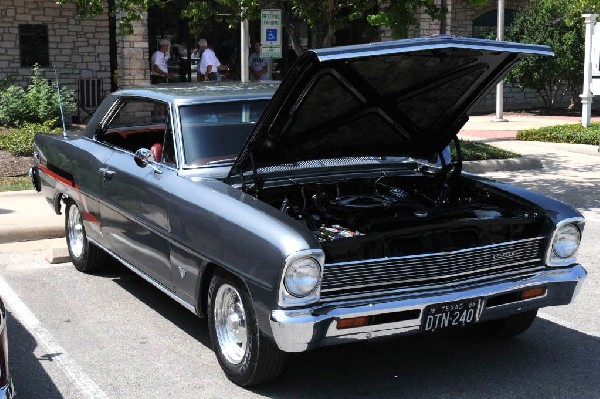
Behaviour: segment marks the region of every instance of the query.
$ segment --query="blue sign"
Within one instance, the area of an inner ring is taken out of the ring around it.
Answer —
[[[274,42],[278,41],[277,37],[278,37],[277,29],[266,29],[266,40],[269,42]]]

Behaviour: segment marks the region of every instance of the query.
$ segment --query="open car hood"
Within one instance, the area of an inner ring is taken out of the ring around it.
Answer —
[[[279,87],[232,168],[230,175],[262,167],[309,160],[372,156],[380,157],[405,156],[428,158],[440,151],[450,142],[468,119],[468,111],[525,55],[554,55],[548,46],[533,45],[447,36],[393,41],[306,51],[296,62]]]

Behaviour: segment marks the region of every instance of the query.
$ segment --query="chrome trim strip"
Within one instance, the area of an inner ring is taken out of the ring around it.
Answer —
[[[544,240],[546,237],[536,237],[520,240],[503,242],[498,244],[492,244],[478,247],[462,249],[448,252],[440,252],[424,254],[409,255],[405,256],[369,259],[367,263],[387,262],[391,262],[396,260],[400,260],[428,257],[452,255],[484,250],[490,248],[495,248],[503,246],[507,246],[532,241],[537,241]],[[325,267],[335,267],[356,264],[363,264],[367,262],[363,260],[361,261],[351,261],[325,264]]]
[[[336,276],[335,282],[327,286],[332,288],[322,289],[322,292],[336,291],[341,288],[345,289],[349,289],[369,287],[374,287],[392,284],[393,280],[369,283],[369,284],[351,286],[345,283],[349,280],[353,280],[357,277],[361,277],[359,273],[349,273],[342,276]],[[402,279],[402,283],[409,283],[458,277],[463,276],[467,276],[473,274],[474,270],[470,269],[463,272],[441,275],[443,274],[433,277],[429,276],[421,278],[414,278]],[[526,261],[495,266],[482,269],[476,269],[476,271],[491,271],[521,265],[526,265],[530,263],[536,263],[541,262],[542,258],[537,258],[533,259],[529,259]],[[388,277],[383,273],[372,272],[374,273],[369,273],[369,278],[374,279],[378,277]],[[449,271],[457,269],[456,267],[447,269]],[[395,269],[394,271],[400,272],[401,270]],[[349,276],[352,278],[347,278]]]
[[[162,292],[168,296],[193,313],[197,315],[197,308],[184,300],[178,296],[171,290],[155,279],[150,276],[146,273],[135,266],[131,264],[118,255],[112,251],[103,246],[96,241],[90,238],[88,240],[100,248],[108,253],[120,262],[126,267],[151,284],[157,288]]]
[[[443,290],[454,289],[461,286],[470,285],[481,285],[503,279],[527,278],[536,273],[543,272],[547,268],[543,266],[537,266],[527,269],[511,271],[505,273],[485,276],[481,276],[465,280],[451,282],[440,284],[422,285],[412,288],[400,288],[393,290],[389,290],[371,291],[359,293],[350,293],[346,295],[338,295],[330,297],[321,297],[321,303],[326,303],[350,300],[357,300],[376,296],[383,293],[386,296],[403,294],[420,293],[424,291],[435,290]]]

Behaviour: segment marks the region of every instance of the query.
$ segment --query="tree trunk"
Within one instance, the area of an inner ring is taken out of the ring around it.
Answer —
[[[338,13],[336,0],[327,0],[327,30],[322,43],[322,48],[333,47],[336,30],[337,14]]]
[[[288,8],[284,7],[282,14],[282,24],[285,30],[287,31],[291,46],[296,55],[296,56],[300,56],[304,51],[301,45],[298,31],[295,24],[293,22]]]

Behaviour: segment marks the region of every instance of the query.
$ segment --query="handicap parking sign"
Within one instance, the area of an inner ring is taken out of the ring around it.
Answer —
[[[277,36],[277,29],[266,29],[266,40],[269,42],[276,42],[278,41]]]

